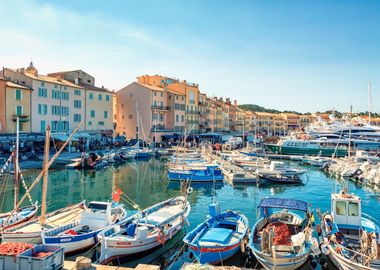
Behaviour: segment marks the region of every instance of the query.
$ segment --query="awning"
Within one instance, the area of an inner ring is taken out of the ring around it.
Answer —
[[[307,212],[307,204],[305,201],[294,199],[274,198],[265,198],[263,199],[262,199],[258,207],[261,208],[274,208],[289,209],[298,210],[302,211]]]
[[[69,139],[69,135],[63,134],[51,134],[51,136],[54,140],[63,141],[67,141]],[[79,138],[74,135],[74,138],[73,136],[72,141],[79,141]]]

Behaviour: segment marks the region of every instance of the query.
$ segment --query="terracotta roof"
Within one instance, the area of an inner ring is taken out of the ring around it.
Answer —
[[[74,84],[66,80],[62,79],[63,80],[58,80],[58,78],[39,74],[36,76],[32,74],[26,72],[22,74],[32,79],[36,80],[43,81],[56,84],[67,86],[75,88],[81,88],[83,87]],[[9,70],[20,73],[20,72],[14,69],[8,68],[7,69]]]
[[[164,89],[162,88],[150,85],[137,82],[135,83],[138,84],[142,86],[150,89],[156,91],[162,91],[163,93]]]
[[[17,88],[28,90],[32,90],[32,89],[22,85],[14,83],[15,82],[7,81],[6,84],[8,87]]]

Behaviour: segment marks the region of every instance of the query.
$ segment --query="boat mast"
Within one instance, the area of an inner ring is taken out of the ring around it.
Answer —
[[[369,125],[371,125],[371,118],[372,102],[371,86],[371,82],[370,80],[368,86],[369,102]]]
[[[350,115],[349,130],[349,139],[348,156],[350,159],[351,153],[351,138],[352,122],[352,104],[350,107]]]
[[[17,212],[18,199],[19,193],[19,166],[18,162],[19,148],[19,118],[17,115],[16,126],[16,142],[14,156],[14,178],[15,182],[14,195],[14,208]]]
[[[47,166],[49,161],[50,138],[50,127],[49,125],[46,129],[44,153],[43,172],[43,179],[42,196],[41,215],[41,224],[45,224],[46,204],[47,189],[48,179],[48,170]]]

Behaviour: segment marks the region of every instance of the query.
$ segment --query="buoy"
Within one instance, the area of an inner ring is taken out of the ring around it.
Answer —
[[[187,192],[189,194],[191,194],[193,192],[193,188],[192,187],[188,187]]]
[[[240,248],[242,253],[244,254],[245,252],[245,244],[243,239],[240,244]]]

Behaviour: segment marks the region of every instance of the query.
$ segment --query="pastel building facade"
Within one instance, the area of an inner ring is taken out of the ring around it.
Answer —
[[[0,133],[16,133],[16,128],[17,118],[19,118],[19,132],[31,132],[31,95],[32,89],[25,86],[21,85],[8,81],[4,78],[0,77]]]
[[[31,89],[31,115],[30,119],[32,132],[43,132],[49,124],[52,132],[67,132],[74,129],[81,121],[77,121],[77,115],[85,115],[85,108],[84,103],[85,101],[83,88],[63,79],[39,74],[36,68],[31,63],[28,68],[15,69],[3,68],[2,76],[9,81],[13,82]],[[84,126],[80,126],[80,130],[84,131]]]

